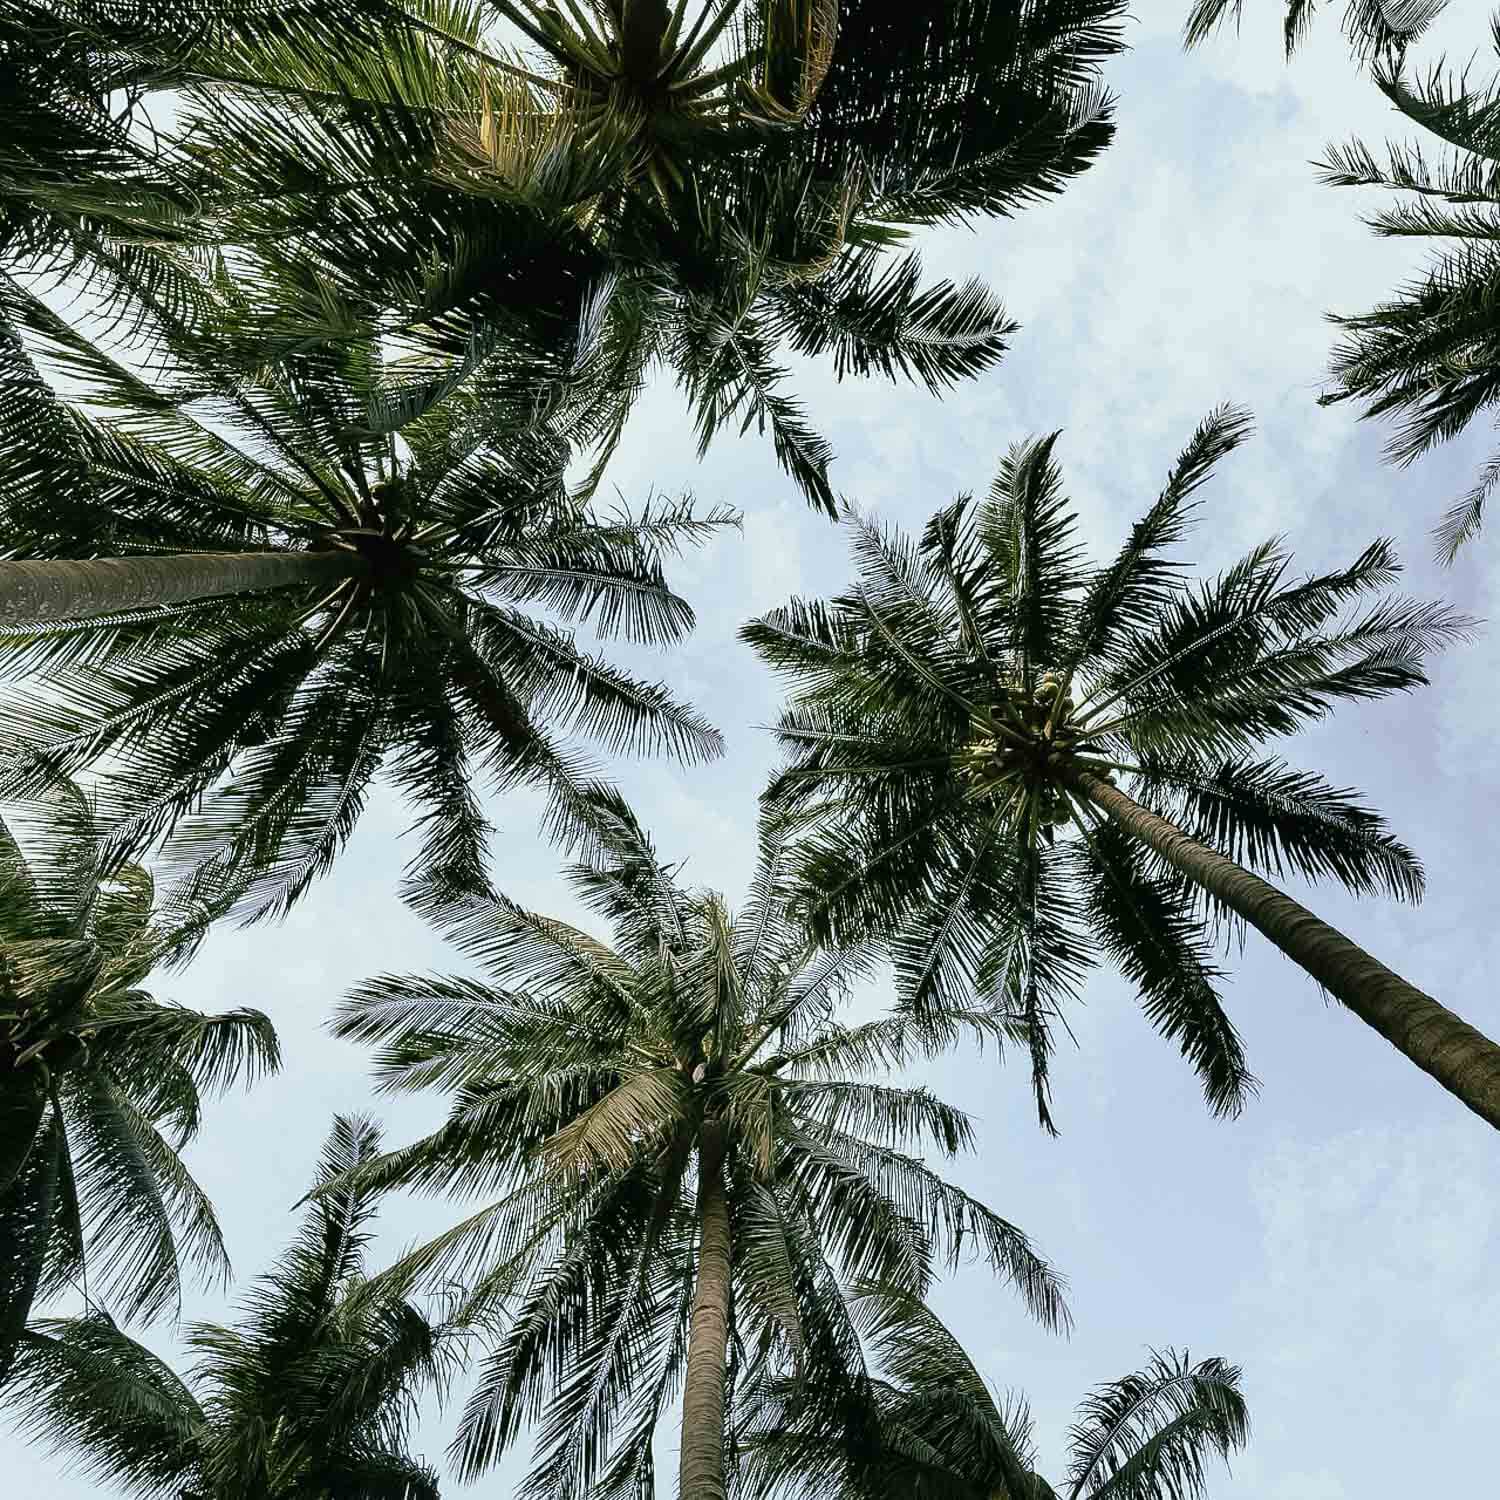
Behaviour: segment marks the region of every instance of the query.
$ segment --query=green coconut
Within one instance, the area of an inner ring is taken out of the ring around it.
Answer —
[[[43,1055],[48,1066],[54,1074],[67,1073],[87,1064],[90,1055],[88,1046],[82,1037],[74,1033],[67,1033],[48,1043]]]

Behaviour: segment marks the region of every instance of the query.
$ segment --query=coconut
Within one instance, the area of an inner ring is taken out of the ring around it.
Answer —
[[[58,1074],[66,1073],[86,1064],[89,1058],[89,1048],[83,1038],[75,1033],[67,1033],[48,1043],[43,1055],[52,1072]]]

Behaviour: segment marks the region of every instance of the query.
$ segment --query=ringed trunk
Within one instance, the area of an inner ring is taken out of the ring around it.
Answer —
[[[699,1145],[698,1213],[701,1223],[697,1275],[691,1318],[684,1391],[680,1451],[679,1500],[725,1500],[723,1432],[728,1316],[730,1289],[730,1226],[724,1176],[724,1127],[720,1121],[705,1121]]]
[[[82,619],[154,606],[243,593],[262,592],[297,584],[333,582],[361,571],[364,565],[357,553],[339,551],[329,552],[200,553],[79,560],[33,560],[0,562],[0,627]]]
[[[1057,771],[1069,789],[1105,812],[1122,829],[1161,855],[1178,871],[1215,896],[1251,924],[1355,1014],[1488,1123],[1500,1129],[1500,1046],[1390,969],[1290,897],[1227,858],[1187,837],[1183,832],[1081,766],[1062,763]]]

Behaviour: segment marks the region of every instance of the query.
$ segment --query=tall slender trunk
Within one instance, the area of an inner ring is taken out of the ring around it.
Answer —
[[[357,554],[343,550],[327,552],[200,553],[82,560],[0,561],[0,626],[46,623],[121,612],[152,606],[241,593],[266,591],[300,583],[333,582],[361,571],[365,565]]]
[[[724,1129],[721,1121],[705,1121],[699,1143],[698,1205],[700,1234],[697,1275],[691,1319],[683,1403],[678,1500],[725,1500],[723,1432],[730,1276],[730,1228],[724,1176]]]
[[[1072,791],[1098,806],[1126,832],[1162,855],[1171,865],[1245,919],[1359,1017],[1483,1119],[1500,1129],[1500,1046],[1388,968],[1294,900],[1229,859],[1200,844],[1111,785],[1078,766],[1063,763],[1058,772]]]

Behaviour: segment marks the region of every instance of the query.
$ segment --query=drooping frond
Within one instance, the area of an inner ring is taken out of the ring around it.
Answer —
[[[1217,1357],[1193,1363],[1185,1353],[1154,1353],[1144,1370],[1095,1388],[1080,1405],[1080,1414],[1068,1433],[1070,1454],[1066,1477],[1069,1500],[1196,1500],[1207,1493],[1207,1460],[1215,1453],[1226,1462],[1232,1450],[1244,1444],[1249,1429],[1246,1408],[1238,1387],[1240,1370]]]

